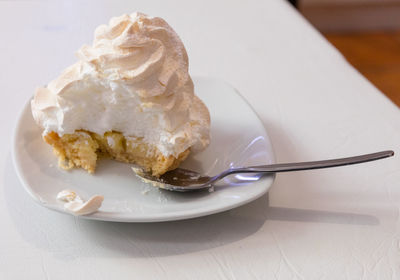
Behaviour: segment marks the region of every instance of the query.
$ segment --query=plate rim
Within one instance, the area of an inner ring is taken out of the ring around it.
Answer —
[[[108,212],[99,211],[94,214],[102,214],[101,216],[95,215],[91,215],[75,216],[81,218],[89,220],[115,222],[138,223],[142,223],[163,222],[183,220],[206,216],[230,210],[247,204],[257,199],[267,193],[275,181],[276,174],[274,173],[263,179],[265,184],[268,184],[263,191],[258,194],[238,202],[227,205],[223,207],[215,208],[210,210],[196,211],[198,209],[185,210],[184,214],[178,215],[179,211],[164,213],[154,213],[154,215],[148,215],[142,218],[138,217],[121,216],[103,215]],[[23,114],[29,109],[32,98],[31,96],[22,108],[18,114],[16,122],[13,129],[12,138],[12,150],[11,152],[13,165],[18,178],[24,189],[36,203],[46,208],[56,212],[74,216],[72,213],[67,212],[43,201],[39,197],[30,186],[27,179],[23,173],[21,163],[17,159],[20,152],[17,148],[17,135],[23,125],[22,120]],[[240,98],[251,110],[255,115],[262,127],[265,135],[270,146],[270,159],[272,163],[276,163],[275,151],[270,137],[260,117],[253,107],[237,89],[232,85],[224,80],[219,78],[201,75],[192,75],[192,80],[205,80],[222,83],[233,90]]]

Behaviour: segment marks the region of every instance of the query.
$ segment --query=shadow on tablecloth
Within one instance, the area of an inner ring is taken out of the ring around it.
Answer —
[[[81,219],[49,210],[36,204],[24,190],[16,175],[9,155],[6,161],[6,166],[4,173],[3,195],[6,202],[7,209],[17,231],[25,241],[32,245],[50,252],[57,258],[65,260],[73,260],[77,258],[92,257],[104,258],[121,257],[145,258],[162,256],[179,255],[206,250],[226,245],[259,234],[269,234],[262,231],[263,226],[273,226],[273,223],[265,224],[269,221],[277,221],[286,222],[290,221],[303,222],[366,225],[374,226],[379,224],[379,220],[375,217],[369,215],[276,207],[270,207],[268,195],[263,196],[250,204],[225,212],[204,217],[180,221],[156,223],[120,223],[93,221]]]

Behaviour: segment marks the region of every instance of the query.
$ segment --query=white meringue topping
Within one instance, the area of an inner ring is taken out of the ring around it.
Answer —
[[[95,32],[95,38],[92,46],[84,45],[77,53],[79,61],[68,68],[57,78],[44,87],[38,88],[31,103],[33,116],[37,123],[44,128],[44,135],[52,131],[60,135],[72,133],[80,129],[88,130],[102,135],[108,131],[119,131],[127,137],[142,137],[144,141],[155,146],[166,156],[172,155],[177,156],[188,148],[198,150],[208,146],[210,120],[207,108],[194,93],[193,83],[188,73],[188,58],[182,42],[172,28],[161,18],[147,16],[139,12],[110,19],[109,25],[100,25]]]

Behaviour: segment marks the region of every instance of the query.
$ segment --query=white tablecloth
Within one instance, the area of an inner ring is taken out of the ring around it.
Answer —
[[[293,9],[284,0],[252,1],[146,1],[54,2],[0,2],[0,85],[1,93],[0,112],[2,136],[0,142],[0,279],[266,279],[400,279],[400,157],[366,164],[334,169],[283,174],[278,176],[269,194],[245,206],[224,213],[185,221],[148,224],[124,224],[89,221],[50,211],[38,205],[26,194],[17,178],[11,162],[11,136],[17,115],[36,87],[47,83],[75,60],[73,54],[82,44],[91,42],[94,28],[111,17],[136,10],[165,18],[182,38],[188,50],[191,73],[219,77],[234,85],[257,111],[271,137],[278,161],[283,162],[321,159],[352,155],[387,149],[400,150],[400,116],[398,108],[347,63],[341,55]]]

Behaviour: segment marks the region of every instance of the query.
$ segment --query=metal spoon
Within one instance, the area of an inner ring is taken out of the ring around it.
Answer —
[[[212,184],[231,174],[242,173],[271,173],[318,169],[341,166],[362,163],[381,159],[393,156],[394,152],[390,150],[380,152],[345,158],[317,161],[294,163],[289,163],[266,165],[254,166],[238,168],[231,168],[215,176],[205,176],[190,170],[179,168],[168,172],[158,178],[154,177],[150,174],[142,171],[142,170],[133,168],[136,174],[145,182],[153,184],[153,185],[170,191],[185,192],[203,189],[208,189],[212,187]]]

